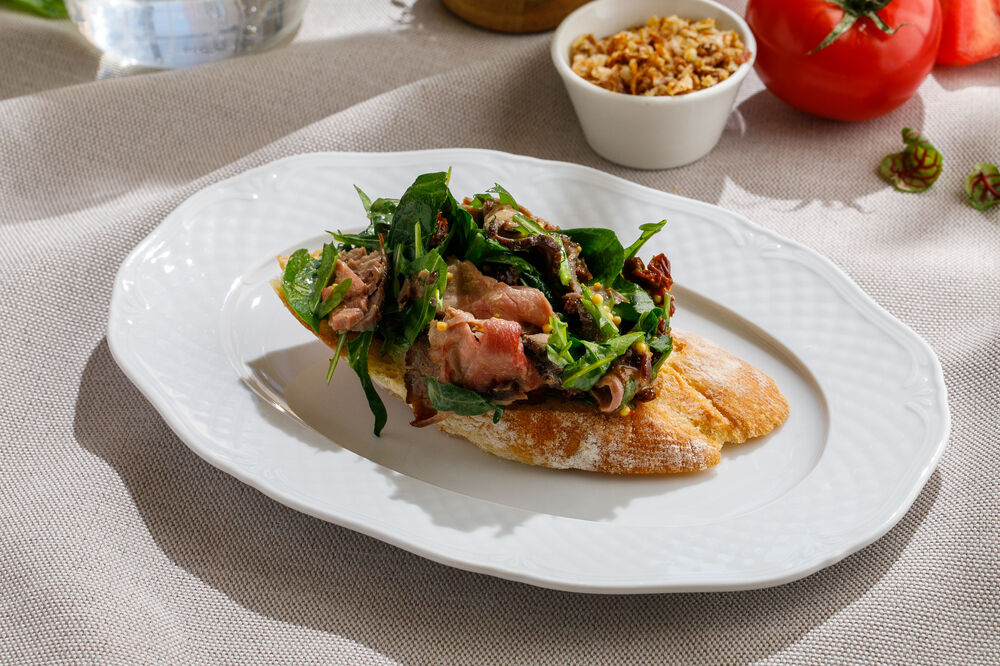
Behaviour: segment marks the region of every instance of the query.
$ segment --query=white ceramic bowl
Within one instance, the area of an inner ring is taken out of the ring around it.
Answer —
[[[597,153],[609,160],[625,166],[642,169],[657,169],[677,167],[696,161],[708,153],[718,142],[742,81],[752,68],[756,53],[756,43],[748,26],[736,13],[710,0],[596,0],[581,7],[568,16],[555,31],[551,48],[553,62],[563,80],[588,142]],[[587,81],[571,70],[569,53],[572,42],[581,35],[591,33],[598,39],[644,22],[654,15],[660,17],[674,15],[689,19],[714,18],[719,30],[737,30],[751,56],[733,75],[713,87],[678,96],[636,96],[608,91]]]

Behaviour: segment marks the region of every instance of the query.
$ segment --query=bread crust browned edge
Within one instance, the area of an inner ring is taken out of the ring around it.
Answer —
[[[789,404],[770,377],[709,341],[691,333],[673,330],[674,348],[655,381],[656,399],[637,404],[628,415],[600,413],[589,403],[552,397],[540,403],[516,403],[507,407],[501,422],[494,424],[490,415],[470,416],[450,415],[435,425],[443,432],[469,440],[481,449],[496,456],[528,464],[560,469],[568,468],[617,474],[655,474],[689,472],[706,469],[720,462],[722,445],[739,443],[768,433],[785,421],[789,413]],[[381,354],[377,344],[369,351],[369,371],[373,381],[398,399],[406,401],[402,365]],[[332,349],[337,347],[338,336],[323,320],[318,334],[289,307],[279,278],[271,283],[278,297],[298,321]],[[288,257],[279,256],[279,263],[283,269]]]

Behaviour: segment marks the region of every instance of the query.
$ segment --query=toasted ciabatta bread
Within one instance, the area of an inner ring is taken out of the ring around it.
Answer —
[[[704,469],[719,463],[721,447],[766,434],[786,420],[790,407],[771,377],[696,334],[673,330],[674,347],[655,380],[656,398],[639,404],[626,415],[601,413],[584,401],[552,398],[540,403],[515,403],[507,407],[502,419],[494,425],[490,415],[470,416],[450,415],[435,425],[446,433],[464,438],[490,454],[533,465],[625,474],[689,472]],[[381,355],[373,344],[368,363],[371,380],[401,400],[405,400],[404,368]],[[323,320],[318,337],[332,348],[336,348],[337,336]],[[287,307],[283,289],[277,280],[273,287]]]

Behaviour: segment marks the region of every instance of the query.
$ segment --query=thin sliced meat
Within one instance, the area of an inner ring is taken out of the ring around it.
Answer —
[[[597,382],[591,390],[591,394],[597,402],[598,407],[601,411],[606,413],[616,411],[621,405],[625,389],[625,382],[619,373],[608,372]]]
[[[364,248],[355,248],[349,251],[341,252],[335,270],[335,283],[339,283],[345,279],[350,278],[352,283],[342,302],[330,313],[328,323],[333,330],[338,332],[353,331],[361,332],[373,329],[380,319],[384,302],[387,270],[387,259],[382,251],[368,251]],[[323,290],[321,297],[326,298],[333,289],[333,284]]]
[[[525,355],[521,338],[522,328],[518,322],[495,318],[477,319],[467,312],[449,307],[444,320],[445,330],[439,330],[437,326],[429,327],[428,338],[430,345],[429,358],[440,366],[438,381],[451,382],[480,393],[485,393],[502,386],[508,395],[513,385],[521,392],[528,392],[542,385],[541,377]]]
[[[426,335],[420,335],[407,352],[405,358],[404,384],[406,391],[405,401],[412,407],[414,415],[411,425],[421,427],[434,423],[444,418],[447,414],[438,412],[431,405],[428,394],[425,377],[429,376],[437,378],[440,372],[440,367],[430,359],[428,339]]]
[[[467,312],[478,318],[496,317],[521,324],[529,324],[540,329],[547,324],[554,311],[542,292],[532,287],[522,286],[511,286],[484,275],[470,261],[453,261],[449,265],[448,271],[451,275],[443,297],[443,306]]]
[[[605,374],[594,386],[590,392],[601,412],[612,412],[626,406],[623,402],[627,385],[630,380],[634,381],[636,385],[635,395],[647,389],[652,381],[651,355],[648,351],[640,353],[631,348],[626,354],[616,360]]]

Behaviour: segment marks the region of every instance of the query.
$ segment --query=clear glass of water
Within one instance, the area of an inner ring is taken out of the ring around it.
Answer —
[[[66,0],[66,6],[70,17],[84,36],[107,55],[124,65],[158,68],[179,68],[212,62],[234,56],[256,52],[281,43],[293,35],[301,21],[307,0]]]

